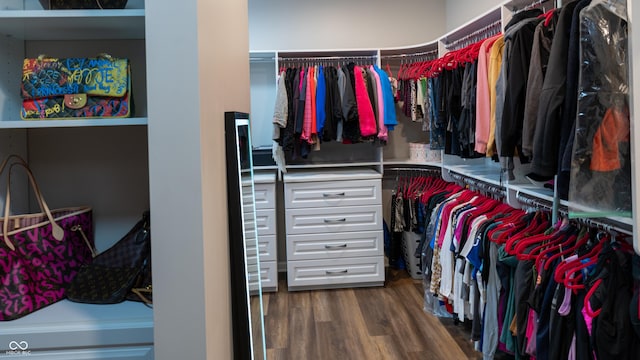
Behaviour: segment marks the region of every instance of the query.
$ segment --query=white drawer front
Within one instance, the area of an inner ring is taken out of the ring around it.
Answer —
[[[377,205],[381,204],[381,180],[377,179],[372,179],[368,180],[358,180],[326,182],[290,183],[285,184],[285,206],[287,209],[300,208],[336,206],[371,205]]]
[[[265,262],[261,262],[260,266],[261,272],[260,270],[261,280],[261,286],[263,291],[272,291],[277,289],[277,263],[274,261],[269,261]]]
[[[337,233],[311,234],[293,235],[287,236],[287,260],[299,260],[333,258],[357,257],[372,256],[383,256],[383,231],[378,231],[349,232]]]
[[[258,240],[259,254],[259,258],[261,265],[263,261],[276,261],[276,254],[277,250],[276,237],[275,235],[259,235]]]
[[[256,210],[256,225],[258,232],[258,236],[265,235],[276,235],[276,217],[275,210],[271,209],[266,210]]]
[[[311,286],[334,285],[374,282],[380,282],[384,281],[384,257],[373,257],[316,260],[292,261],[287,261],[288,287]]]
[[[254,186],[255,208],[258,209],[273,209],[276,207],[275,200],[275,184],[271,183],[256,183]]]
[[[286,212],[286,223],[287,235],[300,234],[310,234],[339,232],[360,231],[371,231],[382,230],[382,206],[372,206],[338,207],[291,209]]]

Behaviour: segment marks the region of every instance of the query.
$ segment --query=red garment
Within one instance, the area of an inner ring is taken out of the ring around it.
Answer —
[[[373,136],[377,134],[377,130],[376,121],[370,99],[369,99],[367,90],[361,67],[355,65],[354,70],[356,103],[358,111],[359,121],[361,136],[365,137],[369,136]]]
[[[594,136],[593,143],[593,150],[590,167],[591,171],[596,171],[607,172],[617,170],[622,167],[620,159],[619,148],[619,142],[629,142],[630,134],[630,128],[629,115],[627,111],[621,111],[617,109],[610,108],[606,112],[602,121]]]
[[[308,70],[307,83],[306,91],[305,96],[305,104],[303,122],[303,127],[300,139],[309,142],[311,138],[312,119],[312,94],[311,96],[312,88],[312,80],[313,76],[311,66]],[[313,110],[315,113],[315,108]]]

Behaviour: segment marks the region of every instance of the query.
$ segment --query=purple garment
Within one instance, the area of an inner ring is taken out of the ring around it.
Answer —
[[[504,326],[508,326],[511,324],[504,324],[505,317],[506,313],[506,307],[508,298],[508,294],[502,288],[500,298],[498,309],[498,334],[502,334],[502,329]],[[507,353],[511,353],[507,347],[505,343],[504,343],[499,340],[498,343],[498,350]]]
[[[570,313],[571,309],[571,297],[572,293],[570,289],[569,288],[565,288],[565,293],[564,297],[563,302],[559,308],[558,310],[558,314],[562,316],[566,316]],[[578,255],[572,255],[565,260],[565,262],[573,261],[573,260],[577,259]],[[570,278],[574,278],[574,274],[571,274]]]
[[[537,338],[536,336],[538,328],[537,314],[533,309],[529,309],[526,335],[527,333],[528,340],[525,351],[527,354],[535,358],[536,354],[536,343]]]

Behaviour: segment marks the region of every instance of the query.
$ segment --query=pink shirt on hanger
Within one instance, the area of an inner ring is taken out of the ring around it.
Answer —
[[[363,77],[361,66],[354,66],[355,90],[355,94],[358,111],[359,120],[361,135],[362,137],[377,135],[377,129],[375,117],[373,110],[367,91],[365,81]]]
[[[303,126],[302,133],[300,137],[303,140],[309,142],[311,138],[311,132],[312,112],[315,113],[315,109],[312,105],[312,77],[313,66],[308,68],[307,84],[305,96],[305,105],[303,121]]]
[[[375,77],[378,96],[377,102],[378,124],[378,132],[377,136],[379,140],[388,141],[388,131],[384,123],[384,101],[382,89],[381,80],[379,74],[375,70],[374,66],[371,64],[370,68],[372,75]]]
[[[484,154],[487,150],[487,144],[489,139],[491,119],[491,103],[489,77],[489,68],[488,70],[489,59],[488,59],[491,48],[495,42],[501,35],[497,35],[484,41],[480,48],[478,57],[477,78],[476,113],[475,146],[475,151]]]

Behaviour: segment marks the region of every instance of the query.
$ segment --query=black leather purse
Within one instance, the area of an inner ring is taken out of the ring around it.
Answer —
[[[124,9],[128,1],[129,0],[39,0],[44,9],[50,10],[57,9]]]
[[[82,267],[74,279],[66,290],[67,299],[76,302],[99,304],[109,304],[118,303],[128,299],[151,303],[151,245],[149,212],[147,211],[128,233],[110,248],[96,256],[91,264]]]

